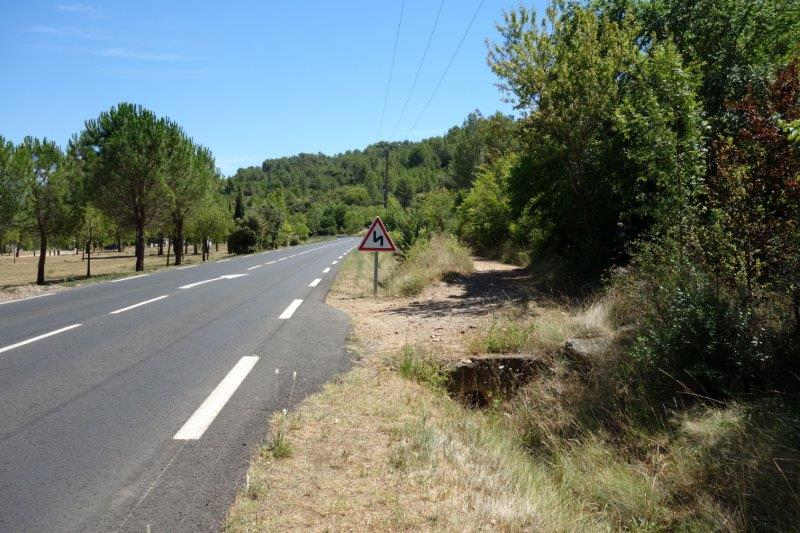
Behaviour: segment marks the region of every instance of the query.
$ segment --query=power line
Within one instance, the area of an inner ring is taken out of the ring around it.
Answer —
[[[402,121],[415,89],[426,58],[432,43],[432,40],[438,26],[442,10],[445,0],[441,0],[432,29],[430,33],[423,53],[414,77],[411,88],[404,103],[399,117],[392,131],[392,137]]]
[[[411,131],[414,130],[434,99],[440,87],[444,80],[469,33],[485,0],[481,0],[474,13],[468,25],[457,46],[446,67],[435,87],[433,92],[415,121],[411,127]]]
[[[388,103],[391,85],[393,77],[393,73],[395,65],[400,32],[403,18],[405,0],[401,0],[400,16],[397,27],[393,50],[390,72],[385,94],[384,103],[380,119],[378,133],[378,138],[381,137],[384,119]]]

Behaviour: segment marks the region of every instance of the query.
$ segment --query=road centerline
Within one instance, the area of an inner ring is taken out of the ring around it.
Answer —
[[[0,354],[22,346],[56,335],[78,327],[82,326],[82,323],[78,323],[58,329],[17,343],[0,348]]]
[[[259,360],[259,356],[246,356],[241,358],[173,437],[174,440],[199,440]]]
[[[145,305],[167,298],[170,295],[162,295],[157,297],[144,301],[110,312],[109,314],[114,315],[122,313]]]

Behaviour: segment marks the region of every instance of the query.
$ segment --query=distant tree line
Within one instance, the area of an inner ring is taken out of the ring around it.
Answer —
[[[48,249],[83,248],[88,255],[87,275],[91,275],[91,252],[97,246],[112,242],[120,252],[124,243],[133,241],[135,250],[135,270],[144,270],[145,246],[148,239],[162,243],[167,236],[174,250],[175,265],[181,264],[188,239],[202,247],[204,260],[208,255],[210,242],[224,240],[234,224],[222,193],[223,179],[217,170],[211,152],[193,141],[177,124],[137,105],[122,103],[86,122],[84,129],[70,139],[66,149],[47,139],[26,138],[17,146],[0,136],[0,246],[10,245],[16,254],[21,244],[38,246],[39,254],[36,282],[45,284],[45,268]]]

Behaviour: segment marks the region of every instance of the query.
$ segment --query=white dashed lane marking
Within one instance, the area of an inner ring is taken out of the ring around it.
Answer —
[[[109,314],[114,315],[122,313],[157,301],[164,299],[168,297],[168,295],[163,295],[158,297],[157,297],[129,306],[110,312]]]
[[[47,338],[73,329],[82,326],[82,324],[78,323],[49,332],[17,343],[7,346],[0,348],[0,354],[22,346]]]
[[[240,359],[200,406],[174,436],[173,440],[199,440],[259,360],[259,356],[245,356]]]
[[[278,318],[284,320],[290,318],[301,304],[302,304],[303,300],[301,299],[295,299],[283,312]]]

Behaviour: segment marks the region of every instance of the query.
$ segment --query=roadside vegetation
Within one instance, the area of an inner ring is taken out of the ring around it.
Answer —
[[[497,41],[489,45],[489,63],[519,113],[518,118],[473,115],[443,137],[389,146],[392,177],[389,206],[380,212],[402,247],[398,257],[386,260],[383,298],[370,300],[367,258],[348,259],[330,301],[353,315],[362,355],[359,367],[301,407],[295,428],[285,437],[297,445],[290,460],[252,466],[268,479],[283,479],[302,462],[336,469],[339,485],[324,484],[316,473],[298,481],[298,492],[316,485],[321,492],[300,505],[295,489],[271,486],[286,501],[273,511],[251,502],[256,518],[237,502],[228,525],[233,530],[280,525],[288,527],[461,530],[792,531],[800,518],[800,351],[800,285],[797,278],[800,206],[800,7],[795,1],[702,0],[552,2],[542,18],[521,7],[503,15]],[[300,158],[341,185],[324,210],[345,206],[341,221],[361,227],[378,195],[383,145],[338,156]],[[461,361],[487,360],[529,356],[534,371],[522,383],[488,392],[484,402],[464,402],[448,385]],[[292,169],[301,160],[291,157],[240,173],[232,183],[247,187]],[[525,265],[525,270],[469,268],[455,238],[484,257]],[[350,208],[347,192],[363,197],[363,206]],[[325,434],[326,450],[307,442]]]

